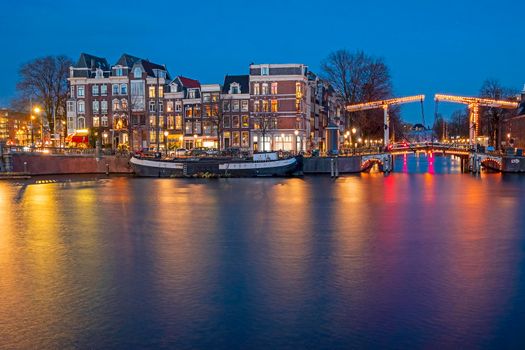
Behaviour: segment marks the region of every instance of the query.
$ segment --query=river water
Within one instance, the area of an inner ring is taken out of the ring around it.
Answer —
[[[472,175],[459,173],[459,163],[447,157],[396,157],[394,173],[387,176],[377,173],[346,176],[335,180],[322,176],[286,179],[233,179],[209,180],[70,177],[40,178],[17,182],[0,182],[0,348],[13,349],[48,348],[169,348],[186,349],[371,348],[428,349],[461,348],[524,348],[525,332],[525,176],[493,174]]]

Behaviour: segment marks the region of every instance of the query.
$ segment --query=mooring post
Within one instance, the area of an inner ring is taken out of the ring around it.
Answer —
[[[335,158],[334,162],[335,164],[335,177],[337,178],[339,174],[338,167],[338,158]]]
[[[331,177],[334,177],[335,172],[334,165],[334,158],[330,158],[330,163],[331,173],[330,171]]]

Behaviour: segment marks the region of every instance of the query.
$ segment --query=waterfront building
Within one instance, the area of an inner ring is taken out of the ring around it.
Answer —
[[[250,94],[252,107],[250,114],[252,122],[251,135],[251,148],[255,151],[283,150],[297,152],[306,149],[306,138],[310,133],[310,119],[307,115],[307,108],[306,93],[308,84],[307,67],[303,64],[251,64],[250,69]]]
[[[219,132],[221,136],[221,147],[224,149],[233,148],[237,148],[243,151],[250,151],[250,129],[253,124],[250,120],[250,102],[249,79],[249,75],[226,75],[223,82],[221,98],[222,102],[221,115],[221,125],[219,125]]]
[[[69,94],[67,102],[67,130],[69,134],[73,133],[77,130],[90,129],[92,136],[103,144],[115,148],[121,145],[131,145],[133,149],[158,148],[163,142],[164,115],[162,102],[164,89],[170,78],[166,67],[128,54],[123,54],[114,66],[110,66],[105,58],[82,53],[74,66],[70,67],[69,86]]]

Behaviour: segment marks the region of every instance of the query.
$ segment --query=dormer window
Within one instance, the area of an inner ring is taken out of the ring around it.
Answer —
[[[122,67],[118,67],[117,69],[116,67],[116,76],[122,76],[123,74],[123,72]]]
[[[170,86],[170,92],[178,92],[178,84],[174,83],[173,82]]]
[[[189,89],[188,92],[188,98],[192,99],[195,98],[195,89]]]
[[[98,68],[97,67],[95,74],[95,78],[100,79],[98,78],[103,78],[103,73],[102,69]]]
[[[261,69],[261,75],[265,76],[269,75],[269,67],[267,66],[262,66]]]
[[[142,76],[142,71],[140,67],[136,67],[134,70],[134,78],[141,78]]]
[[[239,94],[240,92],[240,84],[235,82],[230,84],[229,94]]]
[[[158,77],[161,78],[165,78],[165,71],[159,70],[157,70]]]

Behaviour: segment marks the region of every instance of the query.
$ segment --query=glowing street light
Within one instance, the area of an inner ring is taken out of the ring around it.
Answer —
[[[167,157],[168,154],[167,139],[169,134],[170,133],[166,130],[165,132],[164,130],[164,135],[165,149],[165,153]]]

